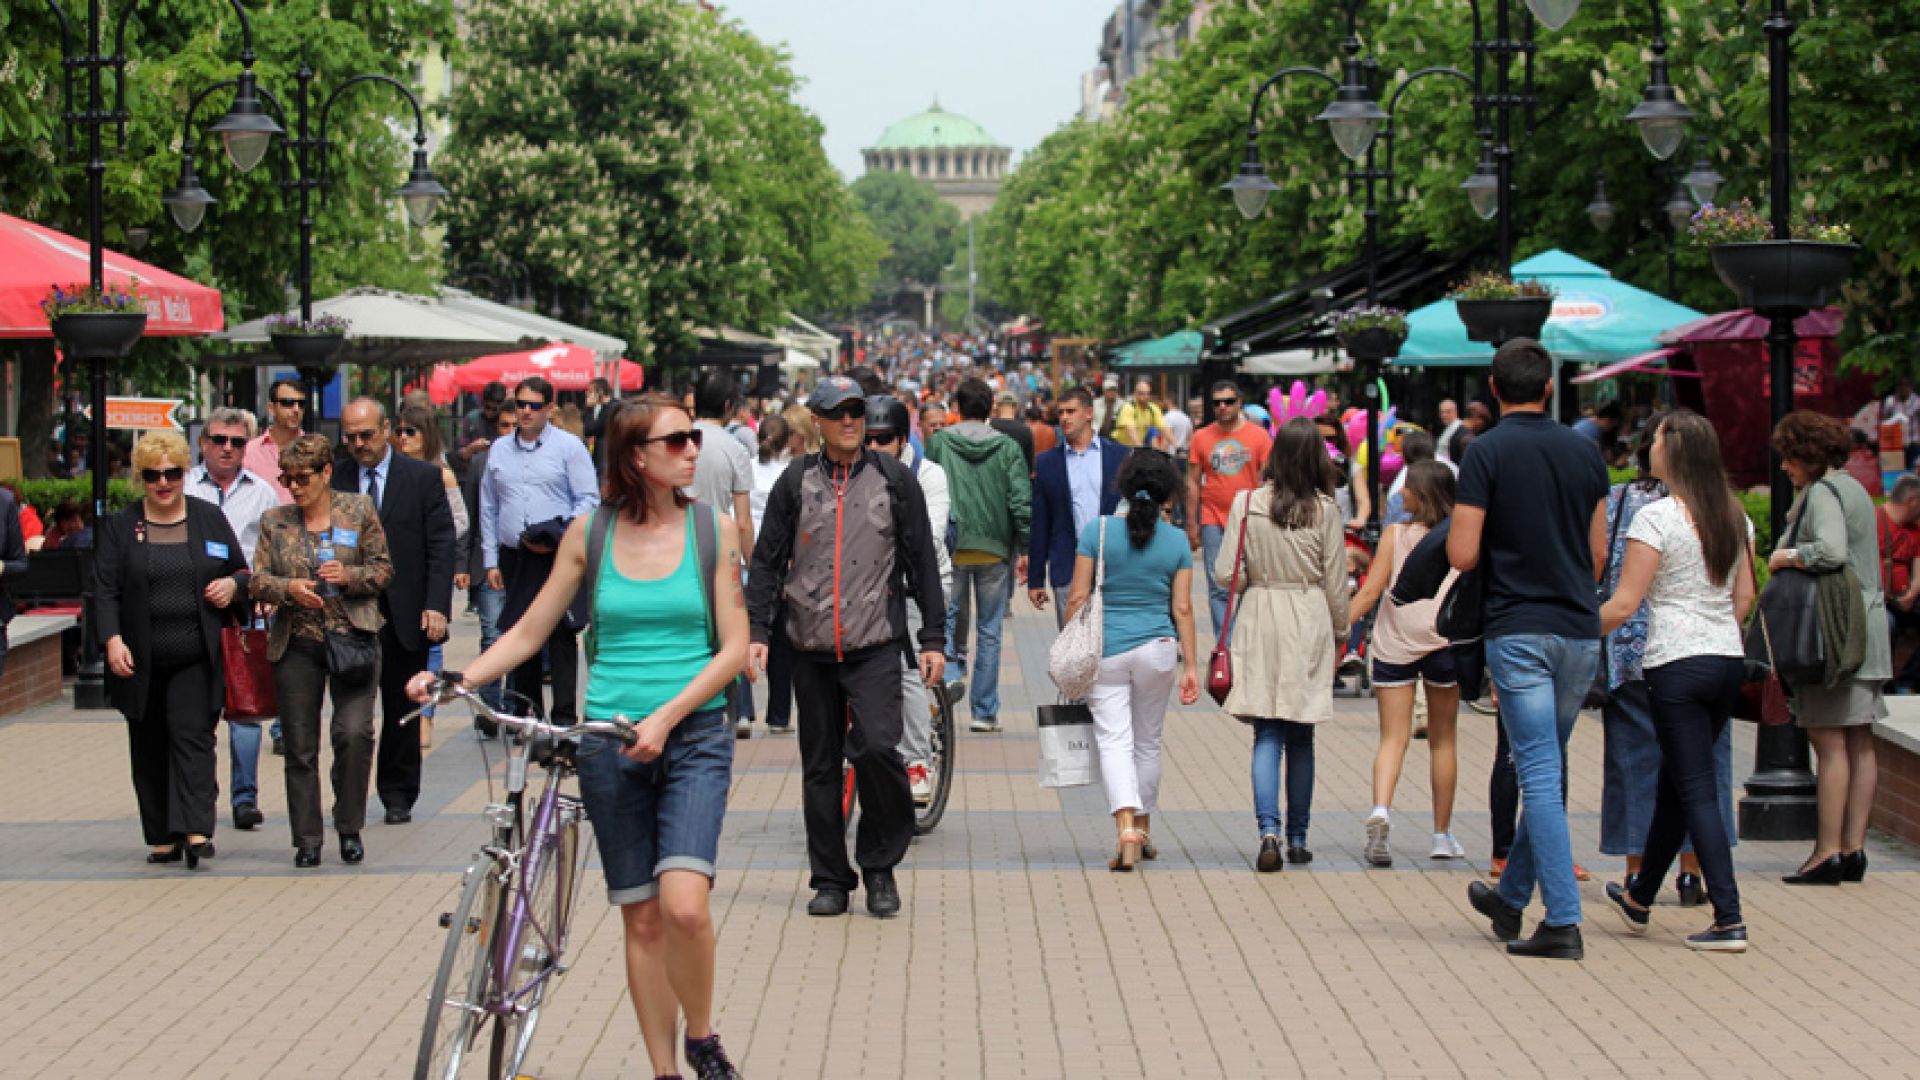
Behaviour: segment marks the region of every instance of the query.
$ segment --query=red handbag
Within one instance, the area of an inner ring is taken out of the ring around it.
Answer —
[[[1230,637],[1237,601],[1237,583],[1243,561],[1247,522],[1251,515],[1251,501],[1250,496],[1238,536],[1234,566],[1229,585],[1229,600],[1220,636],[1211,655],[1207,677],[1207,691],[1217,705],[1224,706],[1233,686],[1234,678],[1230,653],[1226,640]]]
[[[1755,614],[1765,655],[1764,660],[1750,658],[1746,661],[1747,677],[1742,683],[1732,713],[1732,718],[1768,726],[1780,726],[1790,723],[1793,717],[1787,688],[1773,667],[1772,647],[1764,613],[1756,610]]]
[[[268,659],[269,630],[233,620],[221,627],[221,661],[225,690],[224,718],[229,721],[258,722],[275,718],[279,712],[272,667]]]

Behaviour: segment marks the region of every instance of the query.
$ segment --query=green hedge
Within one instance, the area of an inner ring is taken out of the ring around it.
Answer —
[[[54,509],[60,503],[70,499],[84,506],[90,503],[92,496],[92,483],[90,477],[70,480],[52,479],[28,479],[19,481],[18,485],[26,502],[37,510],[43,519],[50,523]],[[108,487],[108,504],[110,510],[117,510],[139,499],[142,494],[138,485],[129,479],[110,479]]]

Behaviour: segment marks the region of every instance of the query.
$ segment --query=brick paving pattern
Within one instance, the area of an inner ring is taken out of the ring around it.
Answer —
[[[1778,883],[1805,845],[1742,843],[1736,853],[1754,950],[1742,957],[1692,955],[1681,942],[1711,914],[1674,907],[1669,887],[1648,939],[1627,939],[1605,908],[1600,883],[1618,864],[1597,854],[1601,727],[1590,715],[1576,732],[1571,812],[1577,857],[1591,867],[1585,963],[1508,960],[1464,902],[1465,884],[1485,868],[1492,719],[1463,714],[1458,834],[1472,855],[1464,864],[1428,861],[1424,744],[1415,742],[1399,794],[1392,869],[1364,869],[1360,858],[1376,727],[1371,701],[1345,701],[1319,736],[1312,866],[1256,876],[1246,728],[1206,705],[1170,715],[1156,863],[1129,877],[1105,871],[1113,834],[1097,789],[1045,792],[1035,784],[1032,705],[1052,699],[1043,664],[1053,621],[1019,604],[1004,674],[1004,734],[960,735],[960,770],[947,820],[901,866],[902,919],[808,919],[796,741],[761,737],[741,744],[714,905],[720,936],[719,1031],[751,1078],[807,1077],[1772,1076],[1920,1074],[1920,955],[1911,926],[1920,907],[1920,857],[1877,836],[1865,886],[1793,890]],[[71,710],[66,699],[0,723],[0,955],[11,961],[0,999],[0,1075],[15,1077],[395,1077],[409,1075],[424,999],[443,938],[437,924],[482,833],[487,789],[477,742],[460,717],[442,717],[413,825],[367,827],[367,864],[343,867],[331,836],[320,871],[293,870],[278,758],[261,762],[266,826],[249,834],[222,827],[212,873],[144,865],[119,715]],[[528,1071],[547,1078],[649,1076],[620,967],[619,922],[601,902],[597,870],[590,873],[575,935],[575,967],[549,1001]],[[461,619],[449,665],[471,657],[477,633]],[[1751,764],[1751,732],[1738,732],[1736,774]]]

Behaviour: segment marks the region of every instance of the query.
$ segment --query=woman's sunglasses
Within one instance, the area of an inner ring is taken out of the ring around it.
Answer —
[[[158,469],[148,468],[141,471],[142,480],[149,484],[161,482],[163,479],[169,483],[181,481],[185,474],[185,468],[175,466],[164,469]]]
[[[394,430],[395,436],[411,438],[420,435],[420,429],[412,426],[397,426]]]
[[[703,433],[697,429],[671,433],[666,435],[644,438],[639,441],[642,446],[654,443],[663,443],[670,453],[683,453],[689,444],[697,449],[702,446]]]

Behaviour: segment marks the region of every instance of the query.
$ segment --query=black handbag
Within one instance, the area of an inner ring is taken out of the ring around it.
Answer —
[[[379,650],[376,634],[357,628],[352,628],[342,632],[328,631],[326,635],[326,648],[328,669],[333,678],[350,685],[359,685],[372,681],[376,672]]]
[[[1744,649],[1747,659],[1768,665],[1772,672],[1788,684],[1823,685],[1826,669],[1826,647],[1821,628],[1819,605],[1819,575],[1807,570],[1789,567],[1774,571],[1757,600],[1759,615],[1748,627]],[[1782,547],[1793,548],[1806,513],[1804,501],[1801,512]],[[1764,638],[1760,624],[1765,623]]]

